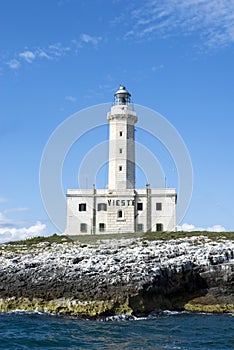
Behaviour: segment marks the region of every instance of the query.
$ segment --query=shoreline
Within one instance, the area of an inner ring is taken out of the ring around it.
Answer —
[[[6,312],[23,309],[30,312],[36,310],[49,313],[95,319],[102,317],[127,314],[139,317],[146,317],[156,309],[176,311],[181,310],[193,312],[234,313],[233,283],[234,279],[234,241],[221,239],[213,241],[204,236],[197,236],[187,237],[166,241],[136,237],[121,238],[112,240],[99,237],[94,243],[86,244],[76,241],[71,241],[61,236],[60,242],[53,242],[47,241],[34,243],[25,241],[1,245],[0,258],[0,312]]]
[[[4,311],[0,312],[0,315],[5,315],[3,314],[9,315],[13,314],[18,315],[34,315],[43,316],[56,317],[60,318],[77,320],[94,321],[102,322],[111,321],[133,321],[148,320],[152,320],[157,319],[162,317],[177,316],[185,315],[194,316],[198,315],[203,316],[201,315],[210,316],[221,316],[234,317],[234,314],[231,312],[216,312],[188,311],[184,310],[182,311],[160,310],[156,310],[147,316],[138,316],[127,314],[120,314],[109,316],[90,317],[74,316],[66,314],[56,313],[52,313],[35,310],[31,311],[20,309],[9,311]]]

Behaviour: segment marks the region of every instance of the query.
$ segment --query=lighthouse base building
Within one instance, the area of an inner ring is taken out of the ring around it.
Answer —
[[[109,165],[108,184],[106,189],[96,189],[94,185],[92,189],[80,190],[82,189],[69,189],[67,192],[67,223],[66,234],[70,235],[87,234],[120,233],[126,233],[156,231],[176,231],[176,190],[168,188],[158,189],[151,189],[148,183],[144,189],[135,189],[135,124],[137,121],[137,116],[130,100],[131,94],[121,85],[119,89],[115,94],[115,99],[110,111],[107,116],[109,123]]]

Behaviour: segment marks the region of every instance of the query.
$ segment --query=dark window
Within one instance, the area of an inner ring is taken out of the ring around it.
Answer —
[[[119,170],[121,173],[122,169],[122,166],[119,166]]]
[[[98,211],[106,211],[107,209],[107,204],[105,203],[98,203]]]
[[[122,148],[120,148],[119,151],[120,154],[122,154]]]
[[[163,224],[159,223],[157,224],[156,225],[156,231],[159,231],[157,232],[162,231],[163,231]]]
[[[85,223],[81,223],[80,226],[80,231],[83,232],[87,232],[87,224]]]
[[[137,224],[137,232],[143,232],[143,224]]]
[[[79,211],[86,211],[86,203],[80,203],[79,206]]]
[[[121,130],[119,133],[120,138],[121,137],[122,137],[123,134]]]
[[[162,210],[162,203],[158,202],[160,203],[156,203],[156,210],[160,210],[158,211]]]
[[[138,211],[142,211],[143,209],[143,203],[137,203],[137,209]]]
[[[104,232],[105,230],[105,223],[99,223],[99,232]]]
[[[123,213],[122,210],[119,210],[118,212],[118,216],[117,214],[118,218],[122,218],[123,217]]]

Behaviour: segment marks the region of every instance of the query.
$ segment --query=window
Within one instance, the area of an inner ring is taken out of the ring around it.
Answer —
[[[122,148],[120,148],[119,151],[120,154],[122,154]]]
[[[143,232],[143,224],[137,224],[137,229],[136,227],[137,231],[138,232]]]
[[[119,166],[119,170],[121,173],[122,169],[122,166]]]
[[[105,223],[99,223],[99,232],[105,232]]]
[[[79,206],[79,211],[86,211],[86,203],[80,203]]]
[[[158,202],[160,203],[156,203],[156,210],[161,211],[162,209],[162,203]]]
[[[85,223],[81,223],[80,226],[80,231],[86,233],[87,231],[87,224]]]
[[[122,210],[119,210],[117,214],[118,219],[119,218],[122,218],[123,217],[123,213]]]
[[[163,231],[163,224],[162,223],[158,223],[157,225],[156,223],[156,230],[157,232],[162,231]]]
[[[121,130],[119,133],[120,138],[121,136],[122,138],[123,133]]]
[[[143,203],[139,202],[141,203],[137,203],[137,209],[138,211],[142,211],[143,209]]]
[[[98,211],[106,211],[107,209],[107,204],[105,203],[98,203]]]

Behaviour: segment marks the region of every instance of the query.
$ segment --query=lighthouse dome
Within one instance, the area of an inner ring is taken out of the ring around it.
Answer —
[[[116,105],[129,104],[131,102],[130,99],[131,95],[124,86],[121,85],[117,91],[115,92],[114,97],[114,104]]]

